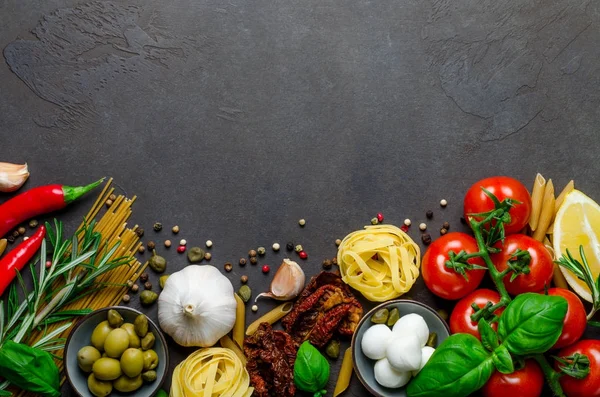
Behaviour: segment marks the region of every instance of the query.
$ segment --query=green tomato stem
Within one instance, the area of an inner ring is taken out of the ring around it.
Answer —
[[[539,364],[550,387],[554,395],[558,397],[566,397],[559,382],[559,380],[561,373],[555,371],[549,364],[546,359],[541,353],[532,357]]]

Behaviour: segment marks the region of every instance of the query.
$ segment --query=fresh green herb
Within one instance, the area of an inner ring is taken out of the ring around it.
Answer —
[[[298,351],[294,367],[294,383],[299,389],[310,393],[314,393],[314,397],[324,396],[326,393],[325,387],[330,375],[330,367],[328,362],[320,352],[307,341],[304,341],[301,345]]]

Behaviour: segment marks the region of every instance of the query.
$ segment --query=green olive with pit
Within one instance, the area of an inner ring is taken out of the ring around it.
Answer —
[[[147,350],[143,352],[144,363],[143,370],[146,371],[155,369],[158,365],[159,360],[158,357],[157,353],[153,350]]]
[[[99,397],[106,397],[112,392],[113,386],[111,381],[105,381],[99,380],[93,375],[95,374],[90,374],[87,381],[88,389],[94,396]]]
[[[152,370],[148,371],[147,371],[141,374],[143,380],[147,382],[152,382],[156,380],[157,379],[157,375],[156,371]]]
[[[153,333],[152,332],[148,332],[144,338],[142,338],[141,342],[141,346],[142,350],[147,350],[152,349],[155,343],[155,337]]]
[[[114,358],[119,358],[128,347],[129,349],[129,335],[125,329],[118,328],[111,331],[106,338],[104,345],[104,349],[108,356]]]
[[[112,358],[108,357],[106,358],[101,358],[94,363],[92,369],[94,375],[96,379],[106,381],[110,381],[119,378],[122,374],[122,372],[119,360]]]
[[[111,327],[116,328],[120,327],[124,322],[123,318],[120,313],[113,309],[110,309],[107,314],[107,320],[108,322]]]
[[[106,320],[98,324],[93,331],[91,337],[91,342],[94,347],[100,351],[104,351],[104,344],[106,339],[108,335],[113,329]]]
[[[129,336],[129,347],[132,348],[140,348],[141,344],[141,342],[140,338],[136,333],[134,329],[134,325],[130,323],[125,323],[119,328],[126,330]]]
[[[131,378],[124,375],[113,382],[113,388],[120,392],[126,393],[134,391],[138,389],[142,386],[143,382],[141,375],[136,376]]]
[[[120,363],[122,371],[125,375],[131,378],[135,377],[141,373],[143,369],[144,365],[144,359],[142,351],[138,349],[132,348],[128,348],[122,355],[120,359]]]
[[[143,314],[140,314],[135,318],[134,323],[134,329],[137,335],[141,338],[143,338],[148,332],[148,321],[147,317]]]
[[[94,362],[101,358],[101,354],[99,350],[92,346],[85,346],[78,351],[77,355],[78,365],[80,369],[87,373],[91,373]]]

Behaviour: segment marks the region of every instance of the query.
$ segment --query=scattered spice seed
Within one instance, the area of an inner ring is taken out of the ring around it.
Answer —
[[[23,237],[23,241],[27,241],[29,238],[30,237],[27,236]]]
[[[138,237],[143,237],[144,235],[144,229],[138,227],[135,232]]]
[[[207,252],[206,252],[204,256],[204,259],[207,261],[209,261],[211,258],[212,257],[211,253]]]
[[[29,227],[32,228],[36,228],[38,225],[39,224],[37,220],[33,219],[29,221]]]
[[[239,263],[239,265],[243,267],[244,266],[245,266],[247,262],[245,258],[240,258]]]
[[[226,272],[230,272],[231,271],[233,267],[231,263],[230,262],[226,262],[224,266],[224,268]]]
[[[325,269],[330,269],[332,266],[332,261],[328,259],[325,259],[322,263],[322,267]]]
[[[278,243],[274,243],[272,246],[273,251],[277,251],[276,252],[280,250],[280,244]]]
[[[147,290],[151,290],[152,288],[152,283],[149,281],[148,281],[144,283],[144,288]]]
[[[179,243],[179,245],[185,246],[187,243],[188,242],[184,239],[181,239]]]
[[[14,230],[12,233],[12,235],[14,238],[18,238],[20,235],[19,231],[18,230]]]
[[[117,196],[115,194],[111,194],[109,197],[109,199],[114,201],[115,199],[116,201]]]
[[[404,225],[407,226],[411,226],[411,220],[407,218],[407,219],[404,220]]]
[[[293,242],[289,242],[286,244],[286,248],[288,251],[292,251],[294,249],[294,245]]]
[[[113,200],[107,199],[105,203],[105,204],[107,208],[111,206],[113,204]]]
[[[148,251],[149,250],[154,250],[155,248],[155,243],[153,241],[149,241],[147,244]]]
[[[424,223],[420,223],[419,228],[421,231],[425,231],[427,229],[427,225]]]
[[[342,241],[341,239],[336,239],[335,241],[335,245],[337,246],[341,245]]]
[[[186,246],[184,245],[179,245],[177,248],[177,252],[180,253],[184,253],[186,250]]]
[[[262,256],[266,254],[266,250],[265,248],[261,246],[262,247],[258,247],[257,250],[258,255]]]
[[[333,257],[335,258],[332,258],[332,263],[333,265],[337,265],[338,261],[337,263],[337,257]]]
[[[447,221],[443,223],[442,228],[443,228],[447,230],[451,229],[450,228],[450,226],[449,221],[448,223]]]
[[[306,220],[304,219],[300,219],[298,222],[301,227],[304,227],[306,223]]]
[[[295,251],[299,253],[299,252],[303,251],[303,249],[302,245],[299,244],[295,246]]]
[[[446,207],[448,203],[446,199],[442,199],[441,201],[440,199],[440,206],[442,207]]]
[[[6,238],[8,242],[9,243],[11,244],[15,242],[15,237],[12,235],[7,236]]]
[[[131,299],[129,295],[128,294],[124,294],[126,295],[123,295],[122,300],[123,302],[128,303],[130,300]]]
[[[142,245],[141,244],[138,248],[138,254],[139,252],[141,254],[145,252],[145,247]]]
[[[308,255],[306,252],[307,251],[300,251],[299,253],[299,257],[302,259],[307,259]]]
[[[139,290],[139,286],[137,284],[133,284],[130,289],[131,291],[135,293],[136,292]]]
[[[263,265],[262,268],[262,272],[266,274],[267,273],[270,271],[270,267],[267,265]]]
[[[246,275],[242,275],[240,279],[241,283],[246,284],[248,281],[248,276]]]
[[[441,228],[440,231],[440,235],[444,235],[448,232],[447,229],[443,228]]]
[[[432,219],[433,217],[433,211],[429,210],[427,211],[426,212],[426,216],[428,219]]]
[[[128,288],[133,288],[131,287],[135,284],[134,283],[132,280],[128,280],[126,284],[127,284]]]
[[[172,227],[172,233],[176,234],[179,233],[180,229],[179,226],[176,225]]]
[[[251,309],[253,312],[257,312],[258,311],[258,307],[257,305],[253,305],[251,308]]]
[[[371,220],[371,224],[373,225],[377,225],[379,222],[377,218],[372,218]]]
[[[404,225],[403,224],[400,228],[402,231],[406,233],[406,231],[407,233],[409,229],[408,226]]]
[[[153,229],[158,232],[159,231],[161,231],[163,226],[162,227],[162,223],[158,222],[155,222],[153,226]]]
[[[428,245],[431,243],[432,239],[430,234],[426,233],[424,233],[421,237],[423,244]]]
[[[141,282],[145,282],[148,281],[149,277],[148,273],[142,273],[139,278]],[[132,284],[133,286],[133,281]]]
[[[46,261],[45,266],[48,270],[52,265],[52,262],[50,261]]]
[[[205,243],[206,247],[208,248],[212,247],[213,243],[211,240],[207,240]]]
[[[166,248],[170,248],[172,244],[170,240],[166,240],[164,241],[164,245]]]
[[[384,221],[384,217],[382,213],[377,213],[376,217],[379,223],[380,223]]]
[[[248,255],[250,258],[258,256],[257,255],[257,251],[253,249],[248,252]]]
[[[258,260],[256,256],[254,256],[250,258],[250,262],[252,265],[256,265],[258,262]]]

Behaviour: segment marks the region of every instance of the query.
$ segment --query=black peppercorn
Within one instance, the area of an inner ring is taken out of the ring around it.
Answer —
[[[248,255],[250,258],[258,256],[257,255],[257,254],[256,250],[253,249],[249,251]]]
[[[12,235],[14,238],[18,238],[20,235],[19,231],[18,230],[14,230],[12,233]]]
[[[146,290],[150,290],[152,289],[152,285],[151,282],[147,281],[146,283],[145,281],[144,287]]]
[[[330,269],[332,266],[332,261],[328,259],[327,259],[322,262],[322,267],[325,269]]]
[[[246,275],[242,275],[240,279],[241,283],[246,284],[248,281],[248,276]]]
[[[162,224],[159,222],[155,222],[153,226],[153,229],[158,232],[162,230]]]
[[[7,236],[7,241],[12,244],[13,243],[15,242],[15,237],[11,235]]]
[[[258,260],[256,256],[254,256],[250,258],[250,262],[252,265],[256,265],[258,262]]]
[[[226,262],[228,263],[225,263],[224,268],[226,272],[230,272],[232,269],[232,264],[230,262]]]
[[[464,217],[460,217],[460,221],[462,224],[466,224],[467,223],[465,218]]]
[[[136,231],[137,236],[139,237],[143,237],[144,233],[144,229],[142,228],[137,228]]]
[[[149,250],[154,250],[155,248],[155,243],[153,241],[149,241],[147,244],[148,251]]]
[[[243,267],[244,266],[245,266],[247,262],[245,258],[240,258],[239,263],[239,265]]]
[[[147,282],[149,278],[149,275],[146,273],[142,273],[139,277],[140,281],[143,282]]]
[[[440,235],[445,235],[447,233],[447,229],[443,228],[441,228],[440,231]]]
[[[429,210],[427,211],[426,212],[426,217],[429,219],[433,218],[433,211]]]
[[[142,244],[140,247],[139,245],[138,252],[139,254],[140,252],[140,254],[145,252],[145,248]]]
[[[423,233],[421,237],[423,244],[428,245],[432,242],[432,239],[430,234],[428,233]]]
[[[449,221],[448,223],[447,221],[443,223],[442,228],[443,228],[447,230],[451,229],[450,228],[450,226]]]
[[[292,242],[288,242],[286,245],[286,249],[289,251],[293,251],[294,249],[294,243]]]
[[[331,261],[333,265],[337,265],[338,261],[337,263],[337,257],[333,257]]]

